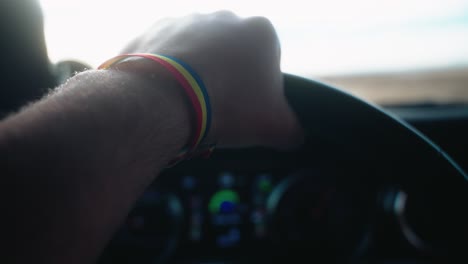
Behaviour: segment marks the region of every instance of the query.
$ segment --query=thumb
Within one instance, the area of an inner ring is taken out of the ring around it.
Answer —
[[[304,131],[295,113],[288,103],[285,97],[281,96],[275,106],[269,111],[268,120],[260,131],[259,135],[262,139],[258,139],[263,145],[281,150],[292,150],[298,148],[304,143],[305,137]]]

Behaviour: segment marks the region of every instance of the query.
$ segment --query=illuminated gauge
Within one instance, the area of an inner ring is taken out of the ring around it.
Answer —
[[[230,189],[225,189],[216,192],[211,198],[208,205],[208,209],[211,214],[211,223],[213,226],[214,236],[213,238],[218,248],[231,248],[239,245],[241,238],[240,226],[242,222],[242,218],[239,209],[240,199],[238,193]]]
[[[143,196],[129,214],[124,224],[112,240],[102,256],[101,263],[159,263],[164,261],[171,257],[175,250],[183,227],[183,210],[179,198],[172,194],[167,194],[154,191],[148,191]]]
[[[236,192],[232,190],[227,189],[225,190],[221,190],[215,193],[211,198],[208,206],[210,213],[214,214],[223,213],[231,213],[235,212],[240,200],[239,196]]]
[[[439,187],[435,187],[435,190],[429,188],[423,187],[419,190],[408,190],[395,192],[394,201],[394,213],[400,225],[401,230],[409,243],[426,255],[445,260],[448,257],[453,259],[466,258],[466,246],[468,243],[468,215],[465,210],[468,199],[464,195],[468,193],[466,189],[463,191],[456,190],[454,186],[450,191],[443,190],[447,186]],[[460,185],[459,188],[463,189],[466,185]]]
[[[267,202],[268,232],[278,257],[277,259],[291,260],[291,256],[297,257],[297,261],[303,258],[310,260],[312,258],[326,259],[325,263],[333,263],[348,259],[351,255],[355,254],[357,248],[361,247],[369,227],[369,216],[371,205],[374,201],[373,196],[357,183],[353,185],[336,181],[333,177],[324,177],[312,172],[309,172],[287,178],[273,190]]]

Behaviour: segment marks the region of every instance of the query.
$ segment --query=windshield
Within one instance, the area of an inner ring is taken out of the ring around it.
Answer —
[[[218,0],[178,1],[132,0],[126,1],[104,0],[97,1],[91,0],[70,1],[66,0],[40,0],[45,16],[45,30],[49,56],[53,62],[68,58],[79,59],[94,66],[117,53],[129,39],[137,35],[158,19],[165,17],[175,17],[195,12],[204,13],[226,8],[242,16],[260,15],[268,17],[277,29],[282,45],[282,71],[326,81],[381,104],[434,102],[439,103],[468,103],[468,0],[404,0],[382,1],[363,0],[343,1],[335,0],[309,1],[258,1],[246,0],[228,1]]]

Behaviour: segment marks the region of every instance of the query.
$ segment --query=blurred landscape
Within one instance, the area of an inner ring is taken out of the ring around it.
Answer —
[[[458,68],[449,68],[425,70],[399,72],[333,76],[323,76],[313,78],[347,91],[352,94],[380,105],[415,104],[468,104],[468,67],[462,67]]]

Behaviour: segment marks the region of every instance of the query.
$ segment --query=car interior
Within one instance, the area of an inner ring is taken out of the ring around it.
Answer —
[[[400,71],[346,75],[308,76],[284,72],[285,95],[307,134],[305,142],[298,150],[284,152],[258,147],[239,149],[217,149],[210,158],[194,158],[164,171],[146,190],[99,258],[99,264],[122,263],[146,264],[155,263],[297,263],[301,262],[332,263],[465,263],[468,259],[465,250],[468,243],[468,139],[468,67],[446,67],[434,70]],[[0,23],[1,47],[5,54],[2,66],[4,82],[0,90],[0,111],[4,117],[30,101],[38,98],[77,72],[93,67],[78,60],[64,60],[53,62],[49,60],[41,22],[42,17],[37,0],[7,1],[1,4],[0,13],[7,23]],[[23,52],[15,52],[20,44]]]

